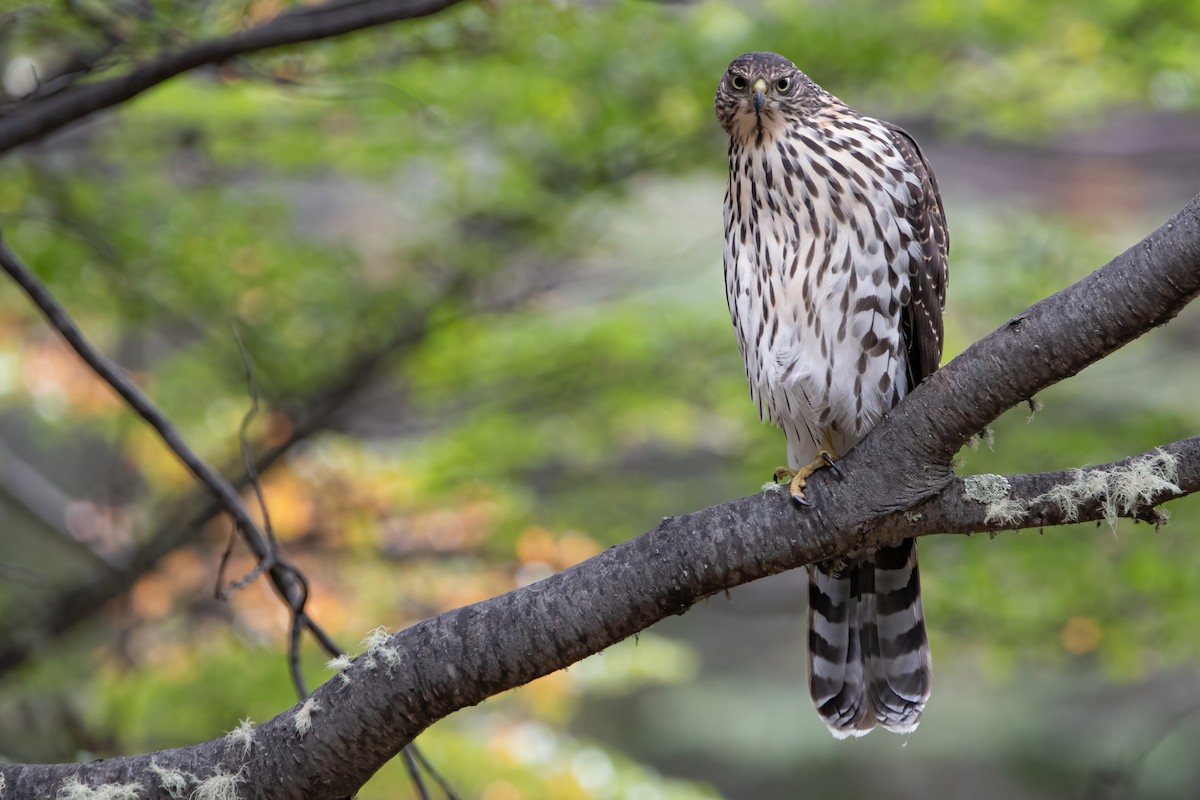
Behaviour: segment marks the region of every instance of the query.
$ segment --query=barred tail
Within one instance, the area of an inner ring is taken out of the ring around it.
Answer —
[[[862,736],[878,725],[893,732],[908,733],[916,728],[930,691],[931,657],[924,624],[915,540],[909,539],[894,547],[882,547],[865,560],[839,563],[826,562],[809,567],[809,643],[808,666],[811,697],[835,737]]]

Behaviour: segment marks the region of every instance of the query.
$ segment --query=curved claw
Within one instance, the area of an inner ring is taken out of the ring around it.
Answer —
[[[809,506],[810,504],[805,498],[803,490],[806,486],[807,478],[811,471],[800,470],[794,473],[791,478],[789,488],[789,492],[793,501],[802,506]]]
[[[810,502],[805,498],[803,490],[806,486],[808,477],[818,470],[824,468],[831,468],[837,476],[841,479],[841,471],[835,466],[836,457],[832,452],[823,449],[818,452],[818,457],[809,464],[794,472],[780,468],[776,470],[777,481],[781,475],[791,474],[790,489],[790,495],[797,504],[803,506],[811,506]]]

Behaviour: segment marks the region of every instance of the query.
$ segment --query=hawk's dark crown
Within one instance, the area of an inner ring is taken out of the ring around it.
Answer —
[[[726,132],[733,136],[738,125],[738,118],[755,118],[753,127],[779,122],[783,118],[804,117],[834,102],[834,98],[811,80],[789,60],[778,54],[769,52],[754,52],[740,56],[731,63],[718,87],[715,102],[716,114]],[[755,105],[755,96],[760,90],[763,95],[759,105]]]

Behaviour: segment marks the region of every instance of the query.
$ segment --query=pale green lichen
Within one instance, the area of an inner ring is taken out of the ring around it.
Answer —
[[[393,668],[399,665],[401,660],[400,651],[394,647],[388,647],[381,650],[380,654],[388,665],[389,668]]]
[[[1161,450],[1111,470],[1074,470],[1072,482],[1058,485],[1034,500],[1056,504],[1067,522],[1077,520],[1081,507],[1093,503],[1099,503],[1105,520],[1114,530],[1118,517],[1127,516],[1144,506],[1150,505],[1155,497],[1166,492],[1181,492],[1178,483],[1178,457]]]
[[[1027,424],[1032,423],[1036,415],[1043,407],[1042,401],[1036,398],[1029,398],[1027,401],[1027,405],[1029,409],[1029,413],[1026,420]]]
[[[312,715],[321,709],[319,702],[315,698],[309,697],[296,712],[293,719],[294,728],[298,736],[302,738],[310,732],[313,726],[312,721]]]
[[[398,649],[391,644],[393,634],[384,626],[380,626],[370,632],[363,642],[371,662],[368,668],[375,669],[376,659],[382,659],[390,670],[401,663],[401,655]]]
[[[985,427],[983,430],[973,435],[967,440],[966,445],[970,450],[977,451],[981,443],[987,446],[990,450],[994,450],[995,438],[995,431],[989,427]]]
[[[986,505],[984,522],[1009,525],[1022,520],[1031,505],[1052,504],[1058,507],[1065,522],[1078,521],[1081,508],[1098,503],[1105,521],[1114,529],[1119,517],[1132,515],[1165,493],[1179,493],[1177,457],[1161,449],[1144,457],[1110,469],[1073,470],[1071,481],[1056,486],[1027,503],[1012,496],[1011,485],[1004,476],[988,474],[970,476],[964,479],[964,493],[967,499]],[[1168,517],[1162,512],[1158,512],[1157,523],[1163,525]]]
[[[117,784],[106,784],[94,787],[90,787],[80,782],[77,776],[70,776],[61,784],[55,797],[59,800],[139,800],[142,796],[143,788],[139,783]]]
[[[923,514],[919,512],[915,512],[910,510],[905,510],[907,511],[902,512],[904,517],[910,522],[915,523],[919,521],[923,518]]]
[[[253,747],[254,739],[254,724],[250,718],[243,719],[238,727],[228,732],[225,738],[234,746],[241,745],[243,758],[247,757]]]
[[[1023,517],[1027,508],[1025,504],[1012,496],[1010,483],[1004,476],[992,474],[971,475],[964,479],[964,494],[967,499],[985,505],[984,522],[989,523],[1013,524]]]
[[[190,773],[163,767],[152,758],[148,769],[157,777],[164,791],[175,800],[181,800],[186,797],[189,785],[197,780]]]
[[[386,645],[390,639],[391,634],[386,626],[379,626],[370,632],[362,641],[363,646],[370,651],[374,651]]]
[[[1045,493],[1039,496],[1039,500],[1057,505],[1063,515],[1065,521],[1071,522],[1078,519],[1078,513],[1081,507],[1091,501],[1107,495],[1109,482],[1109,474],[1098,470],[1087,471],[1077,469],[1072,471],[1072,482],[1057,485]]]
[[[348,685],[351,681],[350,677],[346,672],[353,663],[349,657],[343,654],[336,657],[328,661],[326,665],[327,669],[337,672],[344,685]]]
[[[766,481],[761,487],[761,492],[766,493],[779,493],[783,491],[784,485],[773,481]]]
[[[244,768],[235,774],[226,773],[219,770],[211,777],[201,782],[197,787],[193,796],[194,800],[240,800],[240,796],[237,790],[237,784],[244,781]]]

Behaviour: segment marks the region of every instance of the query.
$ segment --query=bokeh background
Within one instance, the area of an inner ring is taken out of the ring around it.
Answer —
[[[232,325],[253,360],[263,410],[246,433],[256,451],[290,445],[262,478],[276,536],[312,582],[311,612],[345,644],[533,581],[651,528],[661,519],[757,491],[785,455],[781,434],[758,423],[726,314],[720,261],[726,144],[710,105],[726,63],[747,50],[776,49],[860,111],[904,124],[920,140],[941,184],[952,236],[946,360],[1027,306],[1090,272],[1152,230],[1200,189],[1200,4],[1192,0],[1077,3],[1030,0],[768,0],[747,4],[496,0],[462,4],[430,18],[248,58],[173,80],[130,103],[0,159],[0,224],[11,247],[33,266],[101,347],[124,365],[208,459],[238,471],[238,429],[252,402]],[[1168,528],[1089,526],[921,541],[925,603],[936,664],[935,692],[918,734],[833,742],[808,704],[803,653],[804,576],[790,573],[738,589],[592,659],[438,723],[418,741],[463,796],[488,800],[857,797],[1194,797],[1200,789],[1195,743],[1200,733],[1200,502],[1174,502]],[[61,761],[174,747],[222,735],[245,717],[262,722],[294,703],[285,657],[287,614],[261,580],[222,603],[212,597],[229,522],[184,526],[200,496],[183,469],[66,348],[11,284],[0,291],[0,644],[22,654],[0,673],[0,754],[12,761]],[[1200,424],[1200,314],[1195,309],[1040,397],[1042,409],[1014,408],[959,457],[959,473],[1040,471],[1103,463],[1194,434]],[[6,113],[45,75],[98,44],[97,18],[123,37],[110,66],[266,20],[290,4],[276,0],[9,2],[0,5],[0,60]],[[167,539],[173,546],[114,600],[67,620],[46,618],[64,592],[120,574]],[[411,796],[402,766],[391,763],[362,790],[364,799]],[[316,648],[304,651],[311,684],[328,677]],[[249,555],[235,547],[229,576],[250,572]]]

